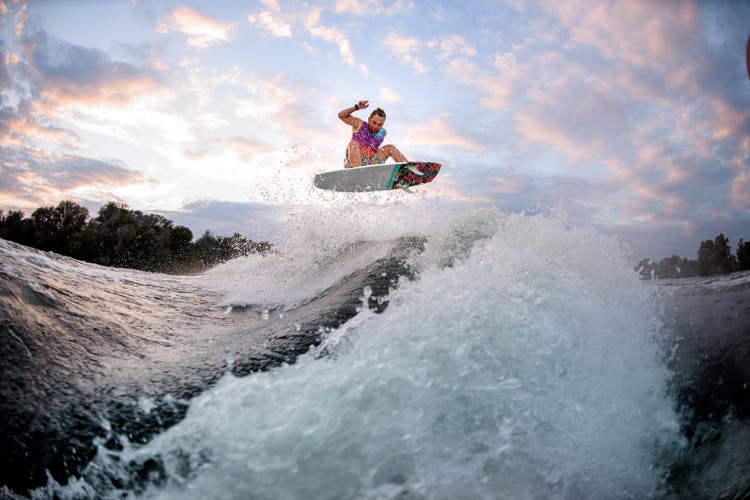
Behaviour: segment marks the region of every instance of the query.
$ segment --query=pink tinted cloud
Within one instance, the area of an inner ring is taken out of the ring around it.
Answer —
[[[188,45],[194,48],[204,49],[220,43],[229,42],[231,32],[237,25],[233,23],[222,22],[207,15],[189,6],[179,6],[162,18],[158,29],[159,33],[178,32],[184,34],[187,38]]]
[[[2,1],[0,0],[0,16],[7,16],[8,18],[12,17],[14,24],[14,30],[16,37],[20,37],[28,20],[28,16],[26,4],[23,0],[10,0]]]
[[[325,25],[321,23],[322,8],[313,8],[307,15],[304,24],[308,32],[312,37],[321,39],[326,42],[334,43],[338,46],[339,52],[343,60],[351,66],[355,66],[355,59],[351,44],[345,32],[335,27]],[[367,71],[365,66],[359,66],[363,71]]]
[[[482,70],[476,62],[465,57],[458,57],[448,60],[443,67],[444,71],[455,81],[478,90],[481,94],[480,101],[484,108],[496,111],[503,111],[510,103],[520,76],[518,69],[512,54],[502,54],[495,57],[494,64],[498,70],[493,72]]]
[[[434,146],[451,146],[470,150],[482,147],[479,143],[460,133],[449,122],[447,116],[435,118],[431,121],[410,127],[406,133],[413,144],[429,145]]]
[[[554,52],[524,54],[523,64],[507,65],[496,76],[464,64],[454,77],[479,89],[486,107],[488,98],[498,93],[475,82],[499,80],[501,74],[512,74],[515,129],[529,144],[545,145],[566,155],[573,165],[600,165],[610,173],[611,192],[606,195],[612,205],[621,209],[625,220],[659,217],[682,222],[689,212],[699,217],[726,216],[706,210],[715,200],[729,198],[734,209],[747,209],[749,201],[748,170],[750,140],[742,140],[750,134],[750,109],[741,104],[747,100],[737,92],[731,76],[746,76],[732,66],[736,61],[718,44],[712,46],[699,10],[712,7],[691,2],[610,2],[556,1],[543,4],[547,12],[556,17],[565,29],[556,32],[559,49]],[[600,57],[585,58],[581,49],[598,53]],[[731,16],[721,22],[731,22]]]
[[[266,145],[252,139],[236,136],[217,141],[219,145],[230,148],[237,152],[241,157],[246,158],[255,155],[267,153],[273,151],[273,149]]]
[[[750,173],[746,165],[733,179],[730,192],[730,198],[733,206],[740,210],[750,210]]]
[[[389,6],[384,2],[380,0],[337,0],[334,11],[338,14],[346,13],[361,16],[371,16],[380,14],[393,15],[415,8],[413,2],[402,0],[392,1]]]
[[[75,147],[78,143],[78,136],[72,132],[61,128],[41,125],[31,116],[21,113],[17,113],[11,108],[0,110],[0,143],[7,147],[18,147],[31,146],[42,141],[46,141],[70,147]]]
[[[184,155],[191,159],[202,159],[207,157],[212,154],[217,154],[226,151],[232,151],[239,158],[244,161],[251,160],[256,156],[268,153],[274,151],[271,147],[249,138],[236,136],[212,141],[208,147],[198,151],[186,150]]]
[[[148,67],[139,67],[113,60],[105,52],[73,45],[52,39],[42,31],[24,39],[22,54],[22,63],[28,79],[41,100],[35,102],[40,111],[46,107],[50,111],[72,104],[83,104],[92,105],[105,104],[124,105],[146,94],[163,92],[166,88],[158,73]]]
[[[425,74],[428,69],[421,59],[419,53],[424,44],[421,40],[413,36],[401,35],[395,32],[391,32],[384,40],[382,44],[385,50],[389,51],[393,55],[403,64],[410,67],[418,74]]]
[[[653,2],[646,0],[634,0],[626,2],[606,0],[593,4],[586,0],[548,0],[542,3],[544,10],[559,20],[560,24],[568,33],[567,43],[597,48],[606,59],[662,70],[666,67],[678,67],[684,64],[684,46],[695,45],[699,18],[697,4],[691,1],[673,2]]]
[[[488,179],[488,183],[492,190],[495,192],[503,194],[521,194],[527,187],[527,183],[526,179],[515,177],[493,177]]]
[[[449,34],[439,39],[428,42],[428,47],[439,49],[439,53],[437,55],[437,59],[443,61],[452,59],[458,57],[473,57],[477,55],[477,51],[464,37],[457,34]]]
[[[56,154],[25,148],[3,149],[3,161],[0,167],[0,202],[6,206],[34,206],[54,204],[67,197],[75,197],[74,191],[83,188],[108,188],[143,182],[143,173],[130,170],[120,165],[68,154]]]
[[[292,34],[292,25],[288,22],[284,20],[275,12],[268,10],[257,13],[250,14],[247,18],[250,25],[257,26],[277,38],[291,38]]]

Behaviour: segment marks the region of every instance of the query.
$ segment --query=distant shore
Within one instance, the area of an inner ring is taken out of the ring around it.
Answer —
[[[714,240],[705,240],[701,242],[697,252],[697,260],[692,260],[674,255],[657,262],[647,258],[642,259],[634,269],[645,279],[664,278],[684,278],[698,276],[705,276],[742,271],[750,269],[750,242],[745,242],[740,238],[736,251],[736,255],[732,255],[729,239],[721,232]]]
[[[100,209],[96,217],[90,218],[88,209],[71,201],[65,200],[55,206],[37,208],[28,218],[20,211],[0,212],[0,238],[45,251],[50,251],[84,261],[102,265],[147,271],[185,274],[200,272],[230,259],[255,253],[265,254],[273,249],[268,241],[256,242],[236,233],[230,237],[215,236],[208,231],[194,241],[192,231],[185,226],[174,226],[173,222],[159,215],[142,213],[115,202],[109,202]]]

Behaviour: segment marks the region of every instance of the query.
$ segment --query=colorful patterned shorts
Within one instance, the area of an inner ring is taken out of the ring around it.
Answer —
[[[377,154],[377,153],[370,157],[361,155],[361,166],[382,164]],[[344,164],[344,168],[352,168],[353,166],[349,159],[348,148],[345,153]]]

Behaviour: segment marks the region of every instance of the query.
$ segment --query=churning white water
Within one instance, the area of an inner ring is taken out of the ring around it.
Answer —
[[[671,450],[679,449],[678,417],[667,389],[668,374],[654,339],[659,319],[652,288],[640,281],[619,244],[591,229],[570,228],[559,218],[476,212],[459,216],[429,233],[424,252],[414,254],[412,265],[421,271],[416,281],[405,281],[390,294],[391,305],[380,315],[366,309],[326,338],[322,345],[290,365],[240,378],[229,375],[191,402],[186,418],[142,447],[127,446],[119,458],[124,462],[155,457],[164,464],[167,479],[145,491],[147,498],[295,499],[300,498],[643,498],[659,495]],[[305,245],[292,242],[286,251],[301,252],[304,245],[316,248],[309,232]],[[255,259],[245,261],[260,282],[265,279]],[[243,296],[242,282],[233,281],[227,295]],[[242,273],[242,262],[233,262],[232,274]],[[286,258],[287,265],[300,269],[299,259]],[[291,268],[274,271],[294,277]],[[283,251],[275,263],[285,266]]]

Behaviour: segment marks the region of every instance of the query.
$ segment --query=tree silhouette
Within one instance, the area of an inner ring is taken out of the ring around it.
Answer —
[[[732,272],[734,269],[734,259],[730,251],[729,241],[722,232],[712,241],[707,239],[701,243],[697,253],[698,257],[698,261],[699,273],[704,276],[708,275]]]
[[[739,271],[746,270],[750,269],[750,242],[743,242],[743,238],[740,238],[738,244],[736,253],[737,265],[737,270]]]
[[[732,255],[728,238],[721,232],[714,240],[703,240],[697,252],[698,260],[690,260],[673,255],[658,262],[645,258],[641,260],[635,268],[644,279],[687,277],[702,275],[703,276],[746,270],[750,269],[750,242],[744,242],[741,238],[738,244],[736,257]]]
[[[180,272],[191,272],[204,269],[230,259],[252,253],[264,254],[272,249],[271,244],[267,242],[256,243],[237,233],[230,237],[215,237],[208,231],[193,244],[193,235],[189,228],[182,226],[174,226],[172,222],[160,215],[143,213],[116,202],[110,202],[101,207],[96,217],[89,220],[88,209],[71,201],[66,200],[59,203],[57,207],[42,207],[35,210],[30,218],[24,218],[23,212],[10,212],[6,217],[0,211],[0,237],[40,249],[103,265],[131,268],[149,271]]]
[[[72,247],[79,245],[82,231],[84,231],[89,214],[88,209],[73,202],[65,200],[59,203],[57,207],[45,207],[39,208],[33,212],[31,218],[34,235],[35,247],[47,251],[51,251],[70,256]]]

